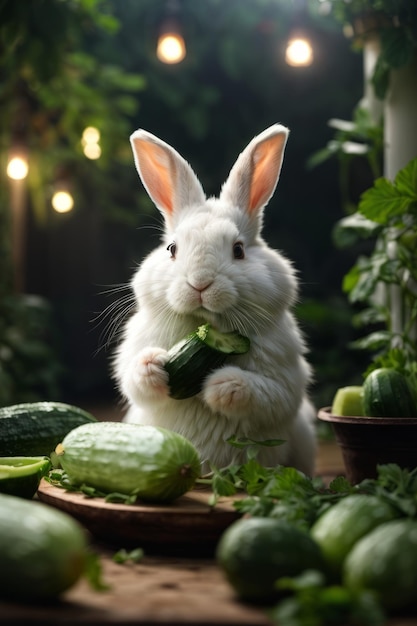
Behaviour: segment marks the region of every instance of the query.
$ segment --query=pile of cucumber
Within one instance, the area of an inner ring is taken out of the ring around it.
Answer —
[[[162,503],[172,502],[192,487],[200,474],[201,463],[198,452],[190,442],[177,433],[150,426],[112,422],[99,422],[93,416],[77,407],[60,403],[43,402],[16,405],[0,409],[0,505],[0,595],[2,599],[23,602],[52,600],[64,593],[86,574],[90,556],[88,537],[82,526],[68,514],[33,499],[42,477],[49,476],[54,472],[63,472],[73,488],[87,484],[106,493],[115,491],[147,501]],[[51,469],[51,457],[60,460],[61,469]]]
[[[82,526],[67,514],[34,500],[41,478],[47,475],[51,467],[50,457],[55,447],[69,431],[83,424],[97,422],[93,416],[77,407],[63,403],[53,402],[34,402],[14,405],[0,408],[0,560],[2,565],[0,569],[0,598],[24,602],[53,600],[75,584],[86,571],[88,559],[88,538]]]
[[[362,385],[342,387],[338,389],[334,397],[331,411],[333,415],[348,416],[389,417],[417,417],[417,390],[414,390],[407,377],[399,371],[393,368],[378,368],[370,372],[366,377]]]
[[[125,495],[133,502],[137,499],[155,503],[170,503],[192,488],[201,472],[201,463],[198,451],[190,441],[175,432],[151,426],[113,422],[100,422],[91,414],[76,406],[58,402],[32,402],[0,408],[0,560],[2,565],[0,573],[0,596],[5,599],[44,600],[54,598],[69,588],[83,575],[88,559],[87,539],[83,529],[71,516],[33,500],[43,476],[50,480],[53,473],[66,477],[58,484],[76,489],[87,488],[100,495],[112,494]],[[198,394],[208,373],[223,364],[228,355],[248,352],[250,341],[236,332],[221,333],[204,323],[170,350],[167,366],[171,395],[175,400]]]

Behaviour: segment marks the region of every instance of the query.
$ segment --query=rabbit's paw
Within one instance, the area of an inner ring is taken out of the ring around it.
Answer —
[[[133,378],[135,386],[141,389],[144,394],[148,396],[157,394],[158,395],[162,394],[167,395],[169,390],[168,385],[168,372],[163,368],[168,358],[167,351],[160,348],[150,347],[141,351],[136,362]]]
[[[231,366],[222,368],[215,371],[207,379],[203,391],[203,396],[204,400],[214,411],[226,414],[238,412],[242,409],[247,407],[250,400],[250,390],[247,379],[244,375],[243,371],[239,368]]]

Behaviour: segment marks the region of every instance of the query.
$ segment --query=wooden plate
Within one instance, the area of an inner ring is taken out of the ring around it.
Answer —
[[[42,479],[37,493],[39,500],[70,514],[84,525],[95,537],[121,547],[131,546],[144,547],[156,551],[211,553],[223,531],[240,516],[233,506],[233,498],[221,498],[214,508],[209,505],[210,490],[203,487],[193,489],[169,505],[159,505],[139,503],[132,505],[108,503],[101,498],[89,498],[80,493],[68,492]]]

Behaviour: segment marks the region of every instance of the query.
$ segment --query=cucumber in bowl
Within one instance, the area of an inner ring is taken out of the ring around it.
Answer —
[[[365,379],[363,386],[363,400],[364,414],[371,417],[417,417],[417,409],[411,388],[406,377],[398,370],[391,368],[379,368],[370,372]]]

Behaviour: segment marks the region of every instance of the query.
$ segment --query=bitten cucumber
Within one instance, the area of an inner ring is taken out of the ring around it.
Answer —
[[[80,426],[71,431],[55,449],[63,469],[75,485],[87,485],[107,493],[117,492],[128,495],[135,495],[142,500],[154,502],[169,502],[177,498],[193,487],[200,474],[200,460],[198,452],[189,440],[175,432],[154,426],[113,422],[98,422]]]
[[[0,597],[6,600],[15,600],[21,602],[53,600],[75,584],[84,573],[87,561],[87,541],[83,528],[69,515],[37,501],[32,501],[9,495],[0,494]]]
[[[91,414],[78,407],[63,403],[55,402],[34,402],[32,403],[23,403],[0,408],[0,456],[49,456],[56,446],[69,431],[82,424],[98,421]]]
[[[34,496],[38,488],[41,478],[46,475],[51,466],[51,463],[48,457],[0,457],[0,493],[4,493],[30,499]]]
[[[337,390],[333,400],[331,411],[332,414],[338,416],[364,416],[363,405],[363,387],[351,385],[351,386],[342,387]]]
[[[208,324],[200,326],[192,333],[169,349],[169,358],[164,367],[169,375],[170,396],[176,399],[184,399],[195,395],[201,391],[204,380],[208,373],[223,365],[228,355],[234,355],[246,353],[250,347],[250,340],[236,331],[221,333]]]

